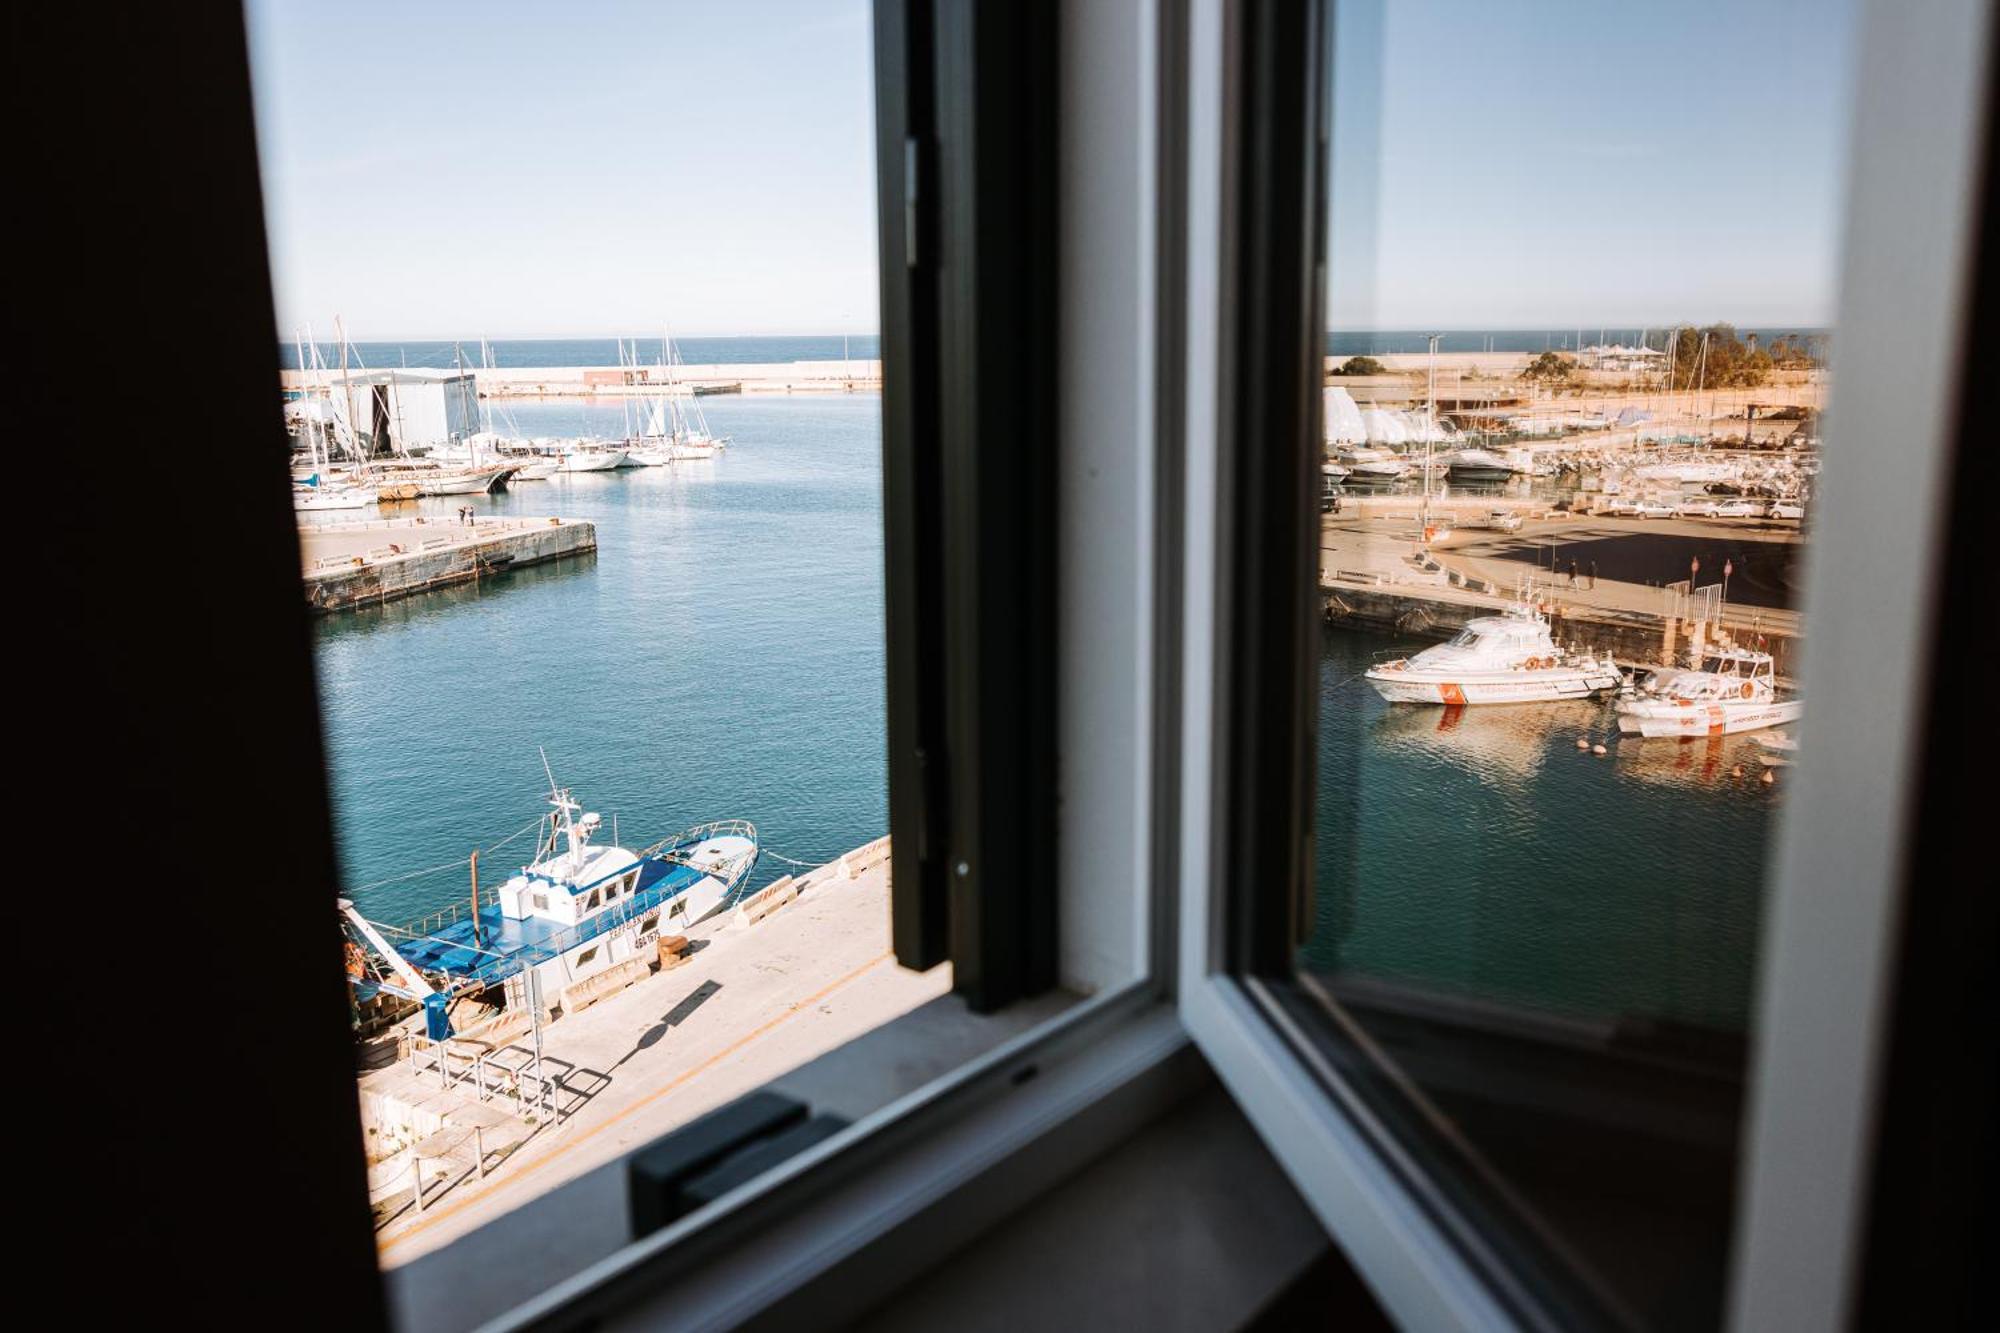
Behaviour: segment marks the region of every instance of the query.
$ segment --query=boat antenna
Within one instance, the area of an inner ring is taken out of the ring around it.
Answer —
[[[552,799],[559,798],[560,793],[553,775],[552,770],[546,757],[545,749],[538,745],[538,752],[550,785]]]

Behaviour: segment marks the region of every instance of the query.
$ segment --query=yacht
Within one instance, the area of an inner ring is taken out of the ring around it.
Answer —
[[[1346,483],[1353,485],[1390,485],[1405,476],[1410,469],[1408,463],[1389,449],[1365,445],[1342,445],[1335,449],[1333,456],[1335,462],[1347,470]]]
[[[509,481],[523,481],[546,480],[554,476],[559,469],[559,460],[554,458],[531,458],[517,466]]]
[[[606,445],[584,441],[568,441],[553,447],[558,472],[575,473],[610,471],[625,466],[627,462],[627,452],[623,447]]]
[[[1495,452],[1476,448],[1464,448],[1446,455],[1443,460],[1452,479],[1461,482],[1495,482],[1508,480],[1514,476],[1517,470],[1513,463]]]
[[[1532,604],[1523,603],[1510,607],[1503,615],[1473,619],[1452,640],[1405,658],[1381,663],[1364,674],[1377,693],[1388,702],[1461,705],[1538,702],[1590,698],[1618,687],[1622,677],[1610,658],[1562,649],[1554,643],[1546,617]]]
[[[317,475],[293,486],[293,503],[295,511],[302,513],[310,512],[360,509],[375,506],[380,498],[378,490],[371,486],[320,482]]]
[[[1780,696],[1776,688],[1773,658],[1767,653],[1725,644],[1706,651],[1694,667],[1658,669],[1622,696],[1615,705],[1620,733],[1648,737],[1706,737],[1755,730],[1797,720],[1803,708],[1799,699]]]

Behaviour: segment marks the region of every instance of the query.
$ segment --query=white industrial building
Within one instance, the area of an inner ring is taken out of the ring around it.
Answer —
[[[369,455],[430,449],[462,439],[481,430],[476,378],[469,370],[386,369],[354,372],[344,377],[334,373],[308,391],[307,397],[323,398],[343,439],[351,420],[353,437],[366,443]]]

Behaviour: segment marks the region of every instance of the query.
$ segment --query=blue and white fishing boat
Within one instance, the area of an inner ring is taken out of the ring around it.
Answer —
[[[527,1002],[530,976],[551,1000],[569,986],[654,950],[659,936],[678,934],[716,911],[745,883],[759,856],[758,832],[748,821],[732,820],[696,826],[638,851],[592,844],[603,820],[552,783],[551,812],[545,819],[536,858],[488,896],[406,927],[393,927],[365,919],[349,899],[339,901],[344,919],[376,957],[369,959],[356,941],[349,953],[349,969],[357,999],[367,999],[377,990],[415,1001],[502,989],[508,1009]]]

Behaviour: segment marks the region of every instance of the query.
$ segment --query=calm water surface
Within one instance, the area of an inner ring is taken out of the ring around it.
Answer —
[[[598,524],[598,554],[318,622],[317,657],[344,876],[352,887],[448,861],[512,834],[547,808],[539,745],[558,776],[631,847],[705,820],[737,816],[757,823],[767,849],[817,863],[886,832],[879,398],[704,399],[711,425],[735,441],[717,460],[532,482],[475,503],[482,513],[572,516]],[[392,921],[417,916],[465,895],[463,870],[359,891],[370,913]],[[523,434],[618,431],[620,404],[528,403],[510,410]],[[504,876],[528,857],[525,839],[487,859],[482,875]],[[425,510],[449,516],[463,500],[422,501]],[[767,857],[760,880],[788,868]]]
[[[632,847],[705,819],[750,818],[773,852],[817,863],[886,831],[879,399],[855,397],[705,399],[712,424],[736,443],[716,460],[531,483],[477,503],[482,512],[584,517],[598,524],[598,554],[318,622],[318,661],[344,872],[353,887],[458,859],[521,829],[544,810],[543,746],[558,775]],[[1385,705],[1357,676],[1379,652],[1419,644],[1331,628],[1323,640],[1317,920],[1309,963],[1584,1016],[1646,1016],[1741,1028],[1747,1014],[1767,831],[1785,787],[1761,788],[1756,745],[1746,736],[1698,745],[1617,739],[1606,707],[1588,704],[1455,710]],[[601,401],[514,405],[511,430],[528,435],[623,432],[623,404]],[[462,869],[357,890],[373,915],[404,920],[458,900],[467,890]],[[484,874],[502,877],[526,857],[525,839],[485,857]],[[1579,735],[1608,744],[1604,758],[1576,751]],[[422,502],[446,517],[462,500]],[[788,868],[769,857],[760,880]]]
[[[1742,1032],[1747,1024],[1768,834],[1785,786],[1762,787],[1759,748],[1750,734],[1693,743],[1618,737],[1608,705],[1588,703],[1458,708],[1388,705],[1359,676],[1377,656],[1400,655],[1424,643],[1346,629],[1327,629],[1321,663],[1316,923],[1304,960],[1315,969],[1400,981],[1575,1017],[1665,1019]],[[1577,750],[1579,737],[1607,745],[1605,757]]]

